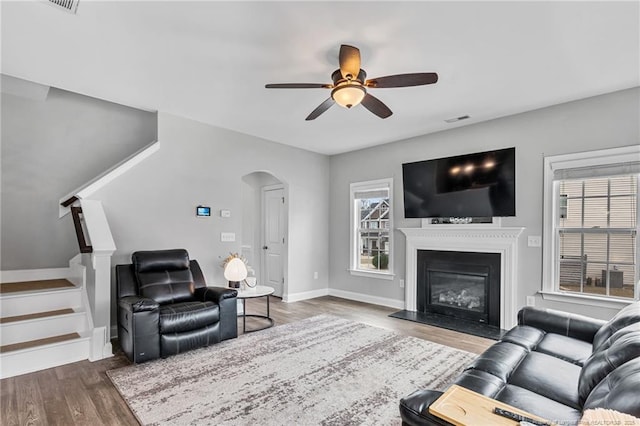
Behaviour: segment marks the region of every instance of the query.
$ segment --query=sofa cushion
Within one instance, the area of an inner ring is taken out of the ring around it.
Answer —
[[[585,341],[548,332],[536,347],[536,351],[542,353],[559,358],[582,367],[586,361],[592,354],[592,345]]]
[[[635,416],[640,418],[640,358],[636,358],[625,363],[613,371],[596,386],[589,395],[584,405],[584,409],[597,408],[604,408],[611,409]]]
[[[640,331],[637,331],[637,325],[633,324],[619,330],[603,343],[599,348],[586,362],[582,370],[578,384],[578,388],[581,404],[584,404],[592,391],[607,375],[618,368],[618,367],[635,358],[640,358]]]
[[[514,327],[502,336],[501,341],[517,344],[530,351],[536,347],[545,336],[545,332],[530,326],[523,325],[519,325]]]
[[[515,344],[507,342],[498,342],[489,348],[475,359],[466,370],[474,369],[486,372],[495,376],[503,382],[507,382],[510,376],[513,371],[529,353],[525,348]]]
[[[636,323],[640,323],[640,303],[634,303],[627,306],[621,310],[609,321],[601,327],[594,337],[593,342],[593,352],[596,352],[599,347],[617,331],[630,325]]]
[[[509,384],[497,395],[495,399],[526,411],[530,413],[555,422],[559,425],[576,425],[581,416],[581,411],[563,404],[527,389]]]
[[[580,409],[577,385],[581,369],[580,367],[556,357],[537,352],[531,352],[520,364],[511,376],[509,384],[523,388],[540,395],[576,409]]]
[[[492,374],[479,370],[473,369],[469,369],[462,372],[455,381],[454,383],[468,389],[491,398],[493,398],[506,386],[506,382]]]
[[[176,333],[180,333],[205,327],[219,321],[219,305],[209,301],[202,302],[193,301],[160,306],[159,326],[161,334]]]

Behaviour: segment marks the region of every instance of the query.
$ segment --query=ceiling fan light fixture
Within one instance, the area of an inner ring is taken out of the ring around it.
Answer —
[[[333,89],[331,96],[336,103],[343,107],[348,109],[361,103],[366,94],[366,89],[362,85],[349,83],[344,84],[340,85]]]

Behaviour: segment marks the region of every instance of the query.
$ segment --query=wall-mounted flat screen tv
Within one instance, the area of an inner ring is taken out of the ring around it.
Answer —
[[[500,217],[515,216],[515,148],[497,150],[403,164],[403,185],[405,218],[476,217]]]

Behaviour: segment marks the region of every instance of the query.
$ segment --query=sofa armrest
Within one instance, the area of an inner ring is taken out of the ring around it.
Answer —
[[[133,313],[140,312],[152,311],[159,308],[159,303],[152,299],[138,296],[126,296],[118,299],[118,306],[121,308]]]
[[[524,307],[518,314],[518,324],[530,326],[544,331],[548,333],[554,333],[592,343],[594,337],[597,332],[607,321],[592,318],[585,316],[556,310],[532,307]]]
[[[236,298],[238,293],[236,289],[234,289],[223,287],[203,287],[195,289],[194,295],[198,300],[203,301],[211,301],[219,305],[223,300],[232,298]]]
[[[443,394],[443,392],[432,390],[418,390],[400,400],[400,411],[403,425],[417,426],[428,425],[446,426],[451,424],[446,421],[429,413],[429,407],[434,402]]]
[[[220,313],[220,332],[221,340],[225,340],[237,337],[237,290],[224,287],[204,287],[195,289],[194,295],[198,300],[205,301],[211,301],[219,305]]]

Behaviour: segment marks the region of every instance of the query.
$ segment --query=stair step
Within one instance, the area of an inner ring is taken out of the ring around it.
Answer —
[[[70,333],[62,335],[55,336],[34,340],[23,342],[0,346],[0,353],[4,353],[30,348],[32,348],[44,345],[61,342],[69,340],[77,339],[81,337],[78,333]]]
[[[0,283],[0,294],[5,294],[28,291],[51,290],[69,288],[75,287],[74,284],[66,279],[53,279],[49,280],[44,280],[20,282]]]
[[[71,314],[75,312],[73,309],[67,308],[66,309],[62,309],[35,313],[2,318],[0,318],[0,324],[4,324],[14,322],[28,320],[41,318],[52,317],[60,315]]]

